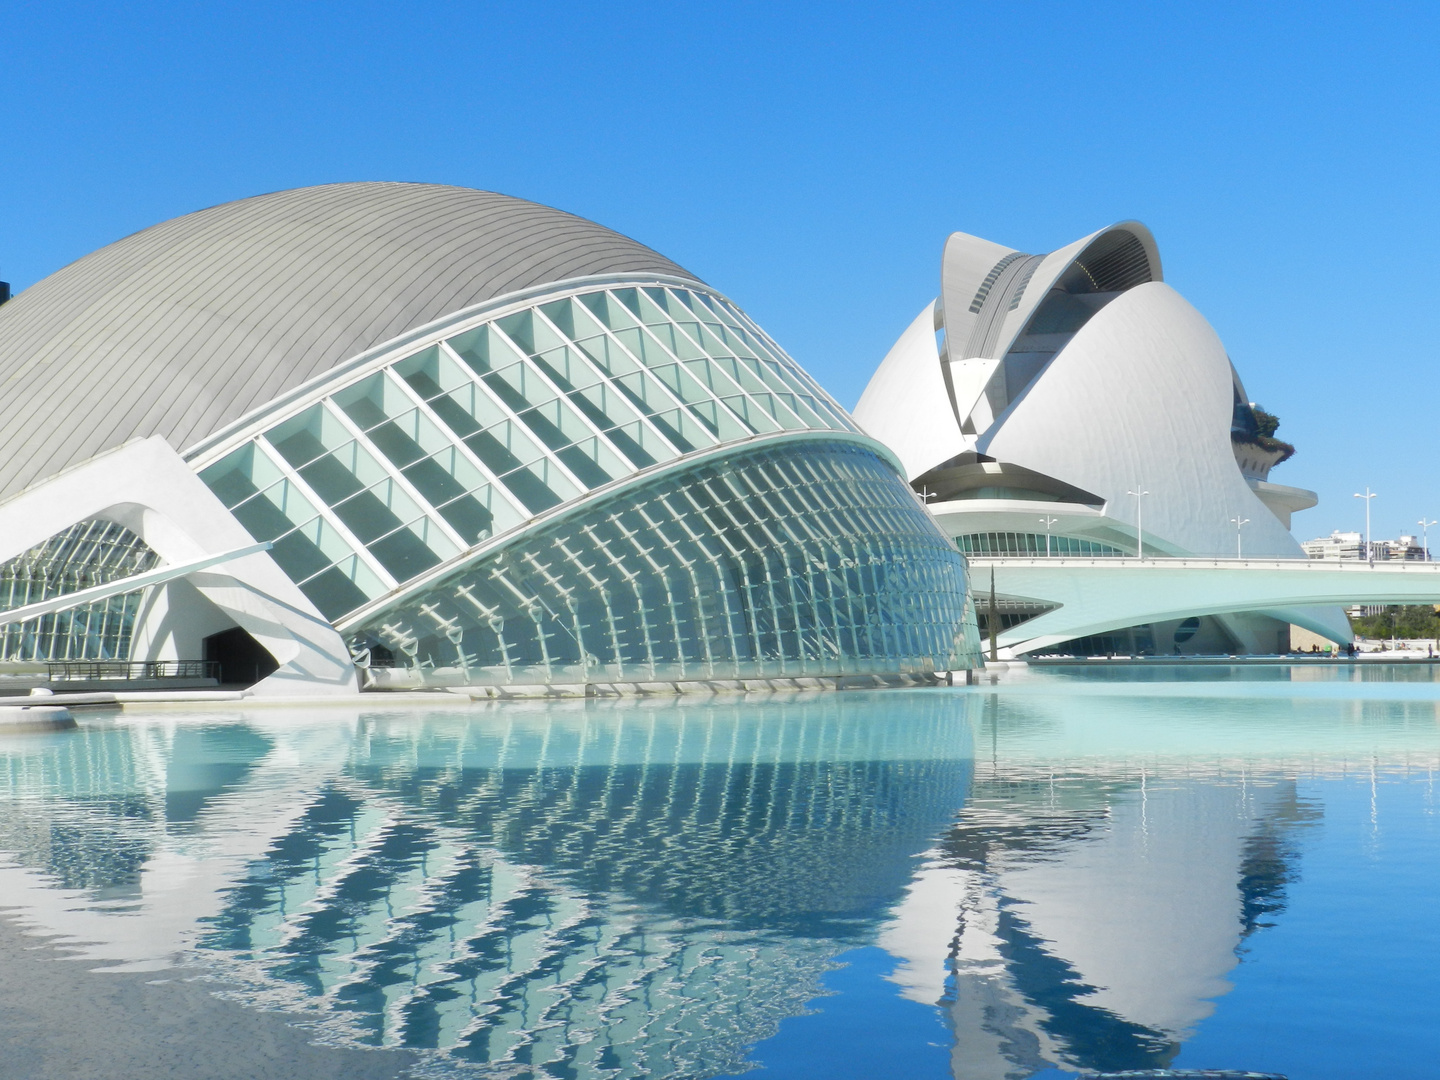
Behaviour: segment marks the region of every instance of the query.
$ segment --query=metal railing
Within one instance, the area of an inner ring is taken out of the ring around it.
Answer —
[[[220,665],[219,661],[185,660],[140,661],[100,660],[96,661],[78,661],[52,662],[47,665],[50,681],[184,679],[219,679]]]

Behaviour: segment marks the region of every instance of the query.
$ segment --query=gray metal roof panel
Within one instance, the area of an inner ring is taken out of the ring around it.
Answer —
[[[562,211],[491,192],[424,184],[351,183],[278,192],[202,210],[143,230],[74,262],[0,306],[0,385],[6,417],[0,432],[0,497],[136,436],[162,435],[178,449],[196,443],[239,417],[357,354],[460,309],[527,288],[588,275],[622,273],[695,276],[634,240]]]

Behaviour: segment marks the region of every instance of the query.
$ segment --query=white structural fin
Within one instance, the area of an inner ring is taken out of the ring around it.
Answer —
[[[866,432],[889,446],[899,457],[910,481],[967,448],[955,420],[950,394],[943,378],[935,332],[936,303],[931,303],[916,317],[885,357],[854,410],[853,416]]]

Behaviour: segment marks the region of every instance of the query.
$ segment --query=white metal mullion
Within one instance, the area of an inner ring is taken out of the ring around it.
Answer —
[[[564,406],[577,416],[596,437],[604,438],[604,434],[577,408],[569,401],[568,397],[535,362],[533,358],[512,339],[497,325],[492,325],[491,330],[498,335],[520,355],[527,371],[533,374],[563,402]],[[580,352],[574,343],[546,317],[545,322],[572,351]],[[624,460],[629,460],[606,438],[605,443]],[[532,318],[545,318],[539,309],[535,308],[531,310]],[[584,490],[589,490],[589,486],[579,482],[577,477],[575,482]],[[544,443],[538,436],[534,436],[538,442]],[[546,447],[547,453],[557,453]],[[574,477],[567,468],[566,474]],[[631,472],[639,471],[632,467]],[[577,445],[572,441],[571,445]]]
[[[689,408],[664,382],[654,375],[648,364],[634,354],[609,327],[602,326],[603,333],[627,356],[636,364],[638,369],[646,374],[650,381],[659,387],[661,392],[672,400],[677,408],[688,414]],[[636,325],[644,335],[649,332],[637,316],[635,317]],[[677,454],[681,456],[686,454],[675,447]],[[716,436],[716,445],[720,445],[720,439]],[[673,356],[668,349],[664,349],[666,354]],[[658,343],[658,341],[651,333],[649,336]],[[612,296],[616,303],[620,305],[620,301]],[[673,446],[667,438],[665,444]],[[611,380],[618,382],[618,378]],[[628,312],[628,308],[624,309]]]
[[[600,384],[610,385],[612,380],[601,371],[596,368],[591,360],[570,336],[566,334],[537,307],[532,311],[532,317],[543,319],[545,324],[566,344],[567,351],[574,353],[585,366],[596,378]],[[588,416],[571,401],[568,394],[560,389],[537,365],[536,372],[544,380],[546,385],[551,386],[588,428],[625,461],[630,460]],[[648,418],[626,402],[627,406],[636,412],[637,417],[643,422],[648,422]],[[666,446],[671,444],[656,429],[654,432]],[[576,386],[576,394],[588,388]],[[615,426],[619,428],[625,426],[617,422]],[[631,472],[639,471],[632,465]],[[678,448],[671,447],[679,454]],[[620,399],[625,400],[622,394]]]
[[[693,376],[685,366],[686,362],[660,340],[653,330],[638,316],[636,316],[637,325],[643,333],[656,343],[664,354],[674,360],[681,373],[681,377],[689,379],[698,386],[703,394],[709,395],[712,401],[719,405],[721,409],[735,415],[711,388]],[[668,392],[678,397],[658,377],[652,374],[652,378]],[[678,332],[680,329],[666,312],[660,312]],[[691,405],[681,401],[681,407],[694,416],[695,414]],[[717,444],[722,444],[725,440],[717,432],[714,436]],[[748,429],[749,425],[742,418],[735,416],[742,426]],[[701,354],[710,360],[708,352],[701,348]],[[638,360],[643,368],[649,371],[649,366]],[[689,335],[683,335],[689,340]]]
[[[764,368],[766,360],[765,353],[770,353],[770,359],[786,370],[793,368],[799,371],[799,366],[753,322],[739,313],[721,304],[742,329],[755,337],[753,341],[746,341],[746,334],[738,331],[735,326],[730,327],[748,346],[756,351],[756,361]],[[799,379],[803,387],[808,385],[809,391],[803,391],[789,384],[783,377],[779,380],[787,386],[786,392],[797,394],[807,392],[836,409],[836,415],[829,419],[837,420],[845,414],[813,380],[803,377]],[[795,409],[785,406],[807,428],[812,427]],[[823,422],[827,419],[817,411],[817,418]],[[727,321],[717,314],[720,321],[723,325]],[[764,376],[757,372],[757,376],[764,382]]]
[[[483,378],[466,364],[460,360],[463,371],[468,373],[482,391],[502,412],[506,418],[519,425],[520,429],[538,445],[546,459],[556,465],[567,478],[582,492],[589,491],[589,486],[583,483],[561,462],[555,456],[555,452],[548,448],[504,401],[484,383]],[[520,351],[522,359],[528,370],[535,370],[527,355]],[[492,332],[499,332],[498,327],[491,326]],[[505,337],[507,343],[513,344]]]
[[[282,474],[283,478],[295,486],[300,493],[315,507],[319,516],[324,519],[353,550],[357,557],[361,558],[387,587],[387,591],[397,588],[399,583],[378,561],[369,550],[335,514],[333,510],[308,484],[300,475],[277,451],[273,453],[263,435],[252,440],[266,455]],[[291,531],[295,531],[301,526],[293,525]]]
[[[390,460],[351,419],[342,408],[332,405],[330,412],[352,436],[389,474],[392,481],[398,483],[416,502],[422,513],[431,523],[439,526],[444,534],[463,551],[471,546],[441,517],[439,513]],[[402,521],[401,529],[412,523]],[[400,530],[396,529],[384,535],[392,535]],[[333,404],[327,399],[326,405]]]
[[[403,378],[395,377],[393,382],[421,413],[443,434],[454,435],[451,447],[459,451],[466,460],[477,469],[487,482],[519,514],[521,521],[534,516],[511,496],[508,488],[478,456],[463,442],[463,437],[453,431]],[[454,358],[466,371],[470,370],[458,358]],[[476,546],[467,544],[466,548]]]
[[[737,394],[743,397],[757,407],[761,407],[762,411],[769,412],[764,410],[746,389],[719,364],[718,358],[712,355],[702,342],[698,341],[683,328],[667,311],[663,313],[677,332],[687,340],[691,342],[710,364],[712,370],[718,371],[721,377],[732,384],[735,388]],[[704,386],[705,390],[713,395],[725,409],[735,415],[742,425],[748,428],[751,425],[732,408],[710,387]],[[796,414],[796,418],[808,428],[809,424]],[[703,322],[697,314],[695,320],[698,325]],[[677,358],[682,367],[688,362]],[[782,407],[789,408],[781,402]],[[795,410],[789,410],[793,414]],[[739,357],[734,358],[739,361]]]

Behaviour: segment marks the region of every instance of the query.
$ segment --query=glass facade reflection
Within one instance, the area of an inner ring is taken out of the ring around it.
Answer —
[[[390,1075],[558,1080],[772,1075],[908,1077],[963,1080],[1158,1069],[1256,1068],[1297,1076],[1425,1076],[1433,1057],[1435,840],[1437,674],[1425,666],[1188,668],[1021,671],[998,685],[945,691],[508,702],[407,709],[382,696],[359,706],[161,714],[0,741],[0,901],[21,931],[85,959],[44,965],[74,1028],[111,1016],[158,1037],[212,1039],[217,1015],[200,1007],[162,1027],[148,981],[116,989],[124,967],[154,983],[209,974],[231,1002],[284,1015],[330,1045],[409,1050]],[[16,975],[18,947],[6,959],[0,1001],[31,992]],[[35,1041],[37,1025],[9,1024],[7,1054]],[[273,1066],[268,1047],[239,1047],[256,1075]],[[74,1038],[36,1076],[85,1075],[60,1065]]]
[[[974,653],[973,618],[966,630],[964,562],[911,496],[898,474],[835,403],[753,323],[727,301],[690,283],[561,289],[522,308],[464,320],[307,401],[204,469],[201,477],[324,614],[352,636],[357,656],[388,657],[427,681],[479,684],[670,680],[810,675],[913,674],[966,666]],[[737,457],[714,456],[729,444]]]

